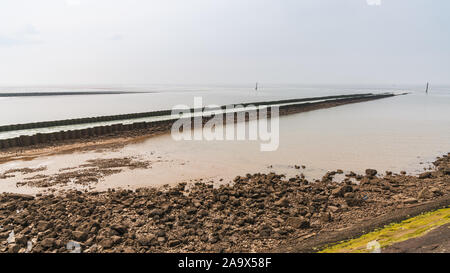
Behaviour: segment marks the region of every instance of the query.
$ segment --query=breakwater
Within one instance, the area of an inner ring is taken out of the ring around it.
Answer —
[[[0,126],[0,132],[3,132],[29,129],[44,128],[56,126],[75,125],[92,123],[97,122],[104,122],[125,120],[149,117],[164,116],[171,115],[172,110],[162,110],[160,111],[156,111],[126,114],[91,117],[71,119],[60,120],[39,122],[7,125]],[[296,103],[320,100],[342,99],[349,98],[358,98],[374,96],[373,94],[369,93],[359,94],[333,96],[318,97],[308,98],[294,99],[270,101],[247,103],[239,104],[245,107],[249,105],[257,106],[279,104]],[[226,108],[226,106],[221,106],[222,110]],[[199,109],[191,109],[192,112]]]
[[[120,123],[102,126],[97,126],[75,130],[69,130],[47,133],[39,133],[32,135],[22,135],[17,137],[0,140],[0,149],[6,149],[16,147],[24,147],[42,144],[54,144],[108,136],[112,137],[121,136],[128,136],[159,133],[170,131],[172,124],[179,118],[169,118],[171,119],[148,122],[138,122],[126,124]],[[244,107],[250,105],[260,106],[275,105],[280,105],[279,110],[280,115],[285,115],[346,104],[372,100],[395,96],[394,94],[355,94],[357,95],[334,96],[287,100],[264,102],[248,103],[242,104]],[[83,123],[133,119],[152,116],[166,116],[171,114],[172,110],[158,111],[111,116],[107,116],[87,118],[44,122],[13,125],[8,125],[13,127],[2,126],[3,131],[8,131],[12,128],[18,128],[16,130],[78,124]],[[203,123],[207,122],[212,117],[204,116]],[[192,113],[199,109],[191,109]],[[220,108],[225,109],[226,105]],[[229,114],[236,115],[236,112]]]
[[[0,97],[25,97],[46,96],[63,96],[84,95],[107,95],[128,94],[133,94],[152,93],[150,92],[142,92],[120,91],[66,91],[64,92],[4,92],[0,93]]]

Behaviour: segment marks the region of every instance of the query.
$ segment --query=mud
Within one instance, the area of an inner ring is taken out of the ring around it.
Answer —
[[[59,173],[48,175],[44,175],[40,174],[32,177],[26,178],[22,182],[18,182],[17,185],[18,186],[44,187],[44,188],[56,186],[66,185],[70,183],[88,186],[99,182],[99,180],[107,176],[119,173],[125,168],[132,170],[135,169],[145,169],[151,167],[150,161],[142,160],[130,157],[125,157],[123,158],[117,158],[97,159],[87,160],[88,163],[76,167],[61,169]],[[7,171],[4,173],[8,173],[11,171]]]

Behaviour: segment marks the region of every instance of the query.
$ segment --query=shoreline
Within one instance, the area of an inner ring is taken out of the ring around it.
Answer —
[[[176,186],[159,189],[147,188],[133,190],[112,190],[105,192],[91,192],[69,191],[61,195],[47,195],[33,196],[17,194],[0,194],[0,239],[0,252],[26,252],[27,241],[31,241],[33,246],[30,252],[68,252],[66,245],[72,241],[79,243],[83,252],[309,252],[314,252],[330,243],[354,237],[391,222],[398,221],[421,213],[450,205],[450,153],[434,161],[435,169],[415,176],[393,174],[379,175],[375,170],[367,169],[365,175],[357,175],[357,183],[350,180],[355,174],[347,173],[348,179],[341,183],[333,182],[333,176],[340,171],[327,173],[320,182],[311,182],[298,176],[290,179],[274,173],[237,176],[233,183],[215,188],[210,184],[199,182],[189,185],[181,183]],[[13,243],[5,242],[13,230],[15,238]]]

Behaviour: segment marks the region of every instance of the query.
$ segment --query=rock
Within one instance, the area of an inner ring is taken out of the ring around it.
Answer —
[[[265,237],[269,237],[271,235],[272,231],[272,227],[266,224],[265,224],[260,227],[259,232],[260,236]]]
[[[365,172],[367,176],[372,177],[376,175],[377,174],[377,170],[373,169],[366,169]]]
[[[433,197],[433,193],[428,190],[428,188],[423,188],[418,194],[417,198],[420,199],[428,199],[432,197]]]
[[[331,221],[332,219],[331,214],[328,212],[324,212],[320,213],[319,217],[321,222],[323,223],[327,223]]]
[[[139,235],[141,236],[137,236],[137,238],[136,238],[139,244],[143,246],[149,246],[153,245],[156,240],[156,237],[153,235]]]
[[[178,240],[174,239],[176,240],[170,240],[168,244],[169,247],[173,247],[178,245],[182,243],[180,242],[182,241]]]
[[[277,206],[281,206],[285,207],[289,206],[289,200],[285,198],[283,198],[273,203]]]
[[[200,239],[202,242],[207,242],[209,238],[208,239],[208,235],[205,234],[201,236]]]
[[[159,209],[154,209],[150,211],[149,215],[152,217],[156,216],[160,216],[164,214],[163,210]]]
[[[256,223],[255,222],[255,218],[250,215],[248,216],[243,220],[247,223],[252,224]]]
[[[128,228],[124,225],[120,224],[115,224],[111,226],[111,229],[115,230],[119,235],[122,235],[126,233]]]
[[[160,244],[164,243],[166,240],[166,238],[164,237],[158,237],[157,240]]]
[[[260,236],[265,237],[269,237],[271,235],[271,231],[269,230],[260,230]]]
[[[430,172],[427,172],[419,174],[419,179],[433,178],[432,177],[432,173]]]
[[[18,253],[20,249],[20,246],[17,244],[9,244],[8,247],[8,253]]]
[[[200,217],[204,217],[208,215],[208,212],[206,210],[202,209],[203,210],[200,210],[198,214]]]
[[[111,248],[113,245],[113,240],[110,238],[103,238],[99,243],[100,246],[106,249]]]
[[[166,232],[163,230],[159,230],[156,232],[156,236],[159,237],[166,237]]]
[[[331,194],[336,197],[342,197],[347,193],[353,192],[353,187],[349,185],[344,185],[342,186],[337,188],[333,190],[332,190]]]
[[[220,194],[219,199],[222,203],[226,203],[224,202],[228,201],[228,196],[226,195],[221,195]]]
[[[444,176],[445,175],[450,175],[450,168],[448,167],[443,167],[441,170]]]
[[[355,193],[351,192],[347,192],[344,194],[344,198],[347,199],[351,199],[355,198]]]
[[[218,236],[217,236],[210,234],[208,237],[208,242],[214,244],[218,242],[219,240]]]
[[[303,228],[307,228],[310,226],[310,222],[304,217],[290,217],[286,220],[286,224],[294,228],[298,228],[296,229]]]
[[[9,197],[15,199],[30,200],[34,200],[34,196],[25,194],[23,194],[10,193],[6,195]]]
[[[345,198],[346,204],[350,207],[358,206],[362,204],[363,201],[362,200],[355,197],[347,197],[349,198]]]
[[[52,226],[50,222],[46,221],[39,221],[37,225],[37,227],[38,231],[43,232],[50,228]]]
[[[45,247],[46,248],[51,248],[53,247],[55,243],[55,239],[53,238],[45,238],[45,239],[41,241],[41,246]]]
[[[302,216],[305,216],[308,212],[308,211],[307,207],[303,206],[298,209],[298,214]]]
[[[115,245],[121,242],[122,240],[123,239],[119,236],[113,236],[111,237],[113,244],[114,245]]]
[[[439,188],[435,187],[431,187],[430,190],[430,191],[433,195],[438,196],[443,194],[441,190]]]
[[[86,232],[78,231],[73,231],[72,233],[72,237],[76,240],[74,241],[82,242],[86,241],[88,237],[88,234]]]
[[[15,237],[15,241],[18,245],[23,246],[27,246],[28,241],[28,237],[24,235],[20,235]]]
[[[337,188],[332,190],[331,193],[333,196],[338,197],[342,196],[343,195],[341,191],[341,187],[339,187]]]
[[[336,213],[340,210],[338,207],[334,206],[328,206],[328,208],[331,212]]]
[[[415,198],[408,198],[402,201],[404,202],[402,203],[407,204],[413,204],[418,202],[419,201]]]
[[[197,213],[197,209],[194,207],[190,207],[186,209],[186,213],[189,215],[192,215]]]
[[[99,245],[95,244],[93,244],[93,245],[89,247],[86,251],[83,252],[87,253],[92,253],[99,252]]]

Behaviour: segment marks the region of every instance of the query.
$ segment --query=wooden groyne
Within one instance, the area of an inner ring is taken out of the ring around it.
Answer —
[[[91,117],[60,120],[39,122],[20,124],[16,124],[0,126],[0,132],[23,130],[30,129],[45,128],[57,126],[78,125],[99,122],[105,122],[126,120],[151,117],[164,116],[172,115],[172,110],[163,110],[157,111],[126,114]],[[296,99],[292,99],[273,101],[268,101],[248,103],[239,104],[244,106],[253,105],[257,106],[266,105],[281,104],[312,101],[319,100],[341,99],[348,98],[356,98],[372,96],[374,95],[370,93],[363,94],[344,95],[336,96],[331,96],[319,97]],[[226,106],[221,106],[222,110],[226,108]],[[191,109],[192,112],[199,109]]]
[[[85,95],[108,95],[131,94],[135,94],[154,93],[152,92],[144,92],[122,91],[64,91],[62,92],[4,92],[0,93],[0,97],[23,97],[56,96],[64,96]]]
[[[179,118],[172,118],[167,120],[147,122],[138,122],[127,124],[120,123],[102,126],[96,126],[88,128],[47,133],[39,133],[32,135],[24,135],[12,138],[0,140],[0,149],[6,149],[16,147],[24,147],[38,145],[50,145],[67,142],[71,142],[109,136],[110,137],[128,136],[161,133],[170,131],[173,124]],[[328,100],[322,101],[305,103],[305,101],[311,101],[324,100],[324,97],[309,99],[289,100],[254,103],[255,106],[264,105],[292,103],[294,104],[284,105],[279,107],[279,115],[285,115],[331,107],[346,104],[372,100],[395,96],[394,94],[381,94],[377,95],[369,94],[361,94],[357,96],[334,96],[326,97]],[[142,117],[170,115],[172,111],[170,110],[152,112],[101,117],[37,123],[13,125],[16,130],[20,129],[42,128],[45,124],[47,127],[63,125],[81,124],[77,121],[85,121],[90,120],[91,122],[106,121],[112,121],[120,117],[122,120],[140,118]],[[211,117],[202,117],[203,124],[208,121]],[[237,113],[230,113],[226,115],[234,115],[235,121]],[[11,127],[5,128],[5,131],[11,131]],[[241,105],[246,106],[250,105],[250,103]],[[270,107],[268,113],[270,116]],[[196,109],[191,109],[192,112]]]

